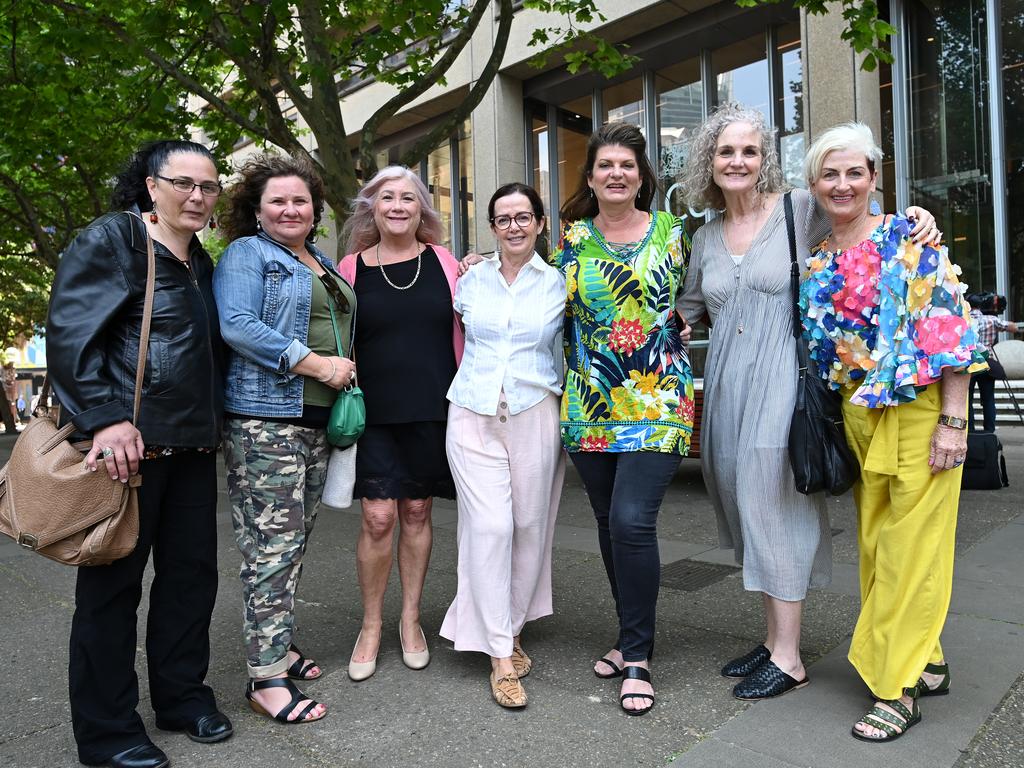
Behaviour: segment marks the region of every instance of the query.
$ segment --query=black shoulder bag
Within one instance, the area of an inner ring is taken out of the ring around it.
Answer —
[[[790,426],[788,447],[796,488],[802,494],[826,492],[832,495],[841,495],[849,489],[859,477],[860,467],[846,440],[844,429],[841,398],[814,370],[806,341],[802,338],[801,315],[799,304],[799,267],[796,247],[793,208],[790,193],[783,196],[791,260],[791,288],[793,300],[793,335],[796,341],[799,371],[796,402]]]

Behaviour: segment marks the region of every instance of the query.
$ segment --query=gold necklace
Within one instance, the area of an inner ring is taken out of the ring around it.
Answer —
[[[376,246],[376,256],[379,269],[386,282],[392,287],[397,290],[406,290],[412,287],[417,281],[420,274],[422,262],[422,252],[417,241],[417,266],[415,274],[410,283],[405,286],[396,285],[387,275],[380,258],[380,241]]]

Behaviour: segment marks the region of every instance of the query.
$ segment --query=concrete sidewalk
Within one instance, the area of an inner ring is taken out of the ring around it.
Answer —
[[[416,673],[402,666],[397,631],[399,604],[396,574],[387,598],[385,632],[377,675],[362,683],[351,683],[344,671],[362,617],[354,563],[358,512],[322,509],[308,554],[300,594],[298,643],[326,669],[326,676],[305,688],[332,710],[324,721],[299,728],[280,726],[251,712],[244,698],[245,668],[241,651],[238,563],[222,481],[219,511],[220,593],[211,631],[213,655],[209,679],[236,728],[236,736],[222,745],[203,746],[155,729],[145,681],[144,611],[139,625],[141,714],[155,742],[169,754],[175,767],[311,766],[656,766],[859,766],[879,763],[928,767],[1024,766],[1024,558],[1024,427],[1001,428],[1012,486],[999,492],[963,492],[957,541],[958,562],[952,609],[943,640],[953,673],[953,695],[923,700],[924,721],[905,738],[888,745],[865,744],[849,737],[849,728],[871,702],[844,655],[857,613],[855,514],[849,496],[829,501],[836,563],[832,587],[812,593],[806,603],[803,651],[813,685],[777,700],[748,705],[730,696],[731,683],[717,675],[720,664],[764,639],[760,599],[744,591],[730,552],[718,551],[714,520],[696,461],[685,461],[665,501],[659,526],[663,572],[654,678],[658,701],[652,714],[632,719],[619,712],[617,682],[597,680],[589,669],[614,638],[614,610],[599,556],[592,518],[577,478],[569,471],[555,542],[555,615],[528,625],[522,639],[536,666],[526,682],[531,704],[522,712],[502,711],[489,697],[487,657],[454,652],[436,633],[455,588],[455,507],[450,501],[436,503],[434,551],[425,591],[422,617],[434,657],[428,669]],[[0,650],[11,662],[0,683],[0,766],[77,766],[66,698],[67,639],[73,605],[74,571],[24,551],[5,538],[0,543]],[[6,461],[12,438],[0,437],[0,461]]]

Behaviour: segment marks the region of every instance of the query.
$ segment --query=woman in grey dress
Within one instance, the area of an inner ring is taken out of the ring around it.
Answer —
[[[823,495],[804,496],[796,491],[788,456],[788,432],[796,396],[797,358],[793,335],[789,245],[782,197],[784,183],[775,148],[775,139],[759,111],[726,103],[708,118],[694,138],[684,181],[692,207],[723,211],[695,233],[690,265],[676,308],[689,323],[704,319],[712,328],[705,370],[701,454],[704,479],[716,512],[721,547],[735,549],[736,562],[743,566],[744,589],[763,593],[767,627],[765,643],[722,667],[723,676],[744,679],[733,688],[735,697],[748,700],[776,696],[808,684],[799,649],[802,605],[808,588],[826,586],[831,580],[831,537]],[[802,267],[810,249],[828,234],[828,221],[805,190],[792,190],[797,252]],[[925,211],[912,207],[906,213],[917,218],[916,238],[930,239],[935,234],[934,219]]]

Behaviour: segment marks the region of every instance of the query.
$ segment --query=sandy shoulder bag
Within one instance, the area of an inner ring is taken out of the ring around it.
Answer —
[[[59,428],[46,406],[50,386],[48,376],[44,381],[35,415],[15,442],[9,462],[0,470],[0,532],[10,537],[23,547],[60,563],[75,566],[107,564],[130,554],[136,546],[139,531],[138,492],[142,479],[137,473],[126,483],[111,479],[106,471],[91,472],[85,464],[85,455],[92,445],[91,441],[73,443],[68,439],[76,432],[73,422]],[[147,232],[147,276],[135,382],[132,423],[137,425],[148,350],[155,281],[155,257],[153,243]]]

